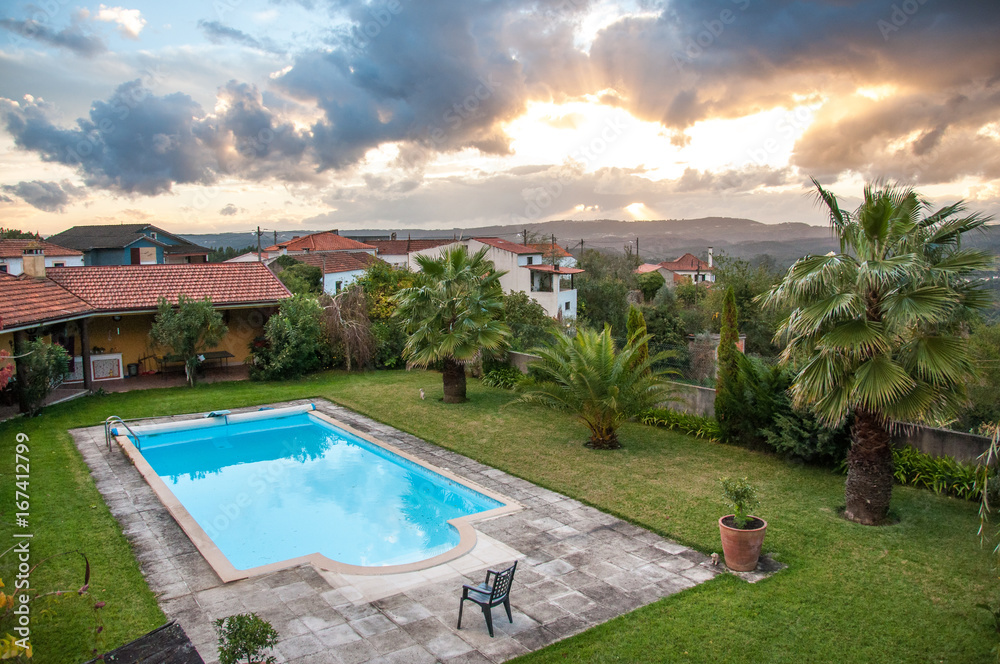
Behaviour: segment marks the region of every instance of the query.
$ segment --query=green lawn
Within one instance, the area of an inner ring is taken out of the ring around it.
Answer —
[[[324,397],[437,444],[598,507],[705,552],[719,551],[717,518],[725,512],[716,481],[720,475],[747,475],[758,484],[762,505],[759,513],[770,522],[765,548],[790,568],[755,586],[726,575],[527,656],[518,661],[837,662],[971,662],[995,660],[991,619],[974,605],[996,595],[989,556],[978,546],[974,505],[910,488],[896,487],[892,508],[900,522],[880,529],[849,524],[837,515],[843,503],[843,477],[828,471],[792,465],[775,458],[634,424],[622,429],[623,450],[600,453],[583,447],[585,429],[567,417],[533,407],[514,406],[502,409],[512,395],[470,382],[470,404],[443,405],[439,374],[384,372],[367,375],[323,374],[292,383],[230,383],[93,397],[51,408],[35,420],[0,423],[3,450],[12,450],[14,434],[22,430],[32,438],[32,514],[36,555],[80,548],[92,558],[95,594],[105,602],[106,649],[157,626],[162,619],[117,526],[100,499],[65,429],[98,423],[111,414],[136,417],[251,405],[309,396]],[[88,614],[71,600],[54,608],[54,618],[36,625],[36,662],[84,660]],[[5,524],[12,522],[11,460],[3,459],[0,516]]]

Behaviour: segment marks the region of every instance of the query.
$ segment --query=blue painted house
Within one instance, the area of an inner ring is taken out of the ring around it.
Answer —
[[[85,266],[166,264],[207,263],[210,249],[196,245],[178,236],[150,224],[120,224],[116,225],[96,225],[76,226],[46,239],[51,242],[83,252]]]

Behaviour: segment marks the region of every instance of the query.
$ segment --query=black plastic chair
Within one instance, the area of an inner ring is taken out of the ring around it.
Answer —
[[[513,566],[502,571],[488,570],[485,582],[474,586],[467,584],[463,585],[463,593],[460,603],[460,609],[457,628],[461,628],[463,606],[466,600],[476,603],[482,609],[490,636],[494,636],[491,609],[496,606],[503,604],[510,622],[513,623],[509,595],[517,564],[516,560]],[[491,575],[494,579],[491,585]]]

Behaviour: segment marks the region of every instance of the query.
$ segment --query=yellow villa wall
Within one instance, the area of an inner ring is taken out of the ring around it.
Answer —
[[[156,314],[142,314],[122,315],[120,320],[116,321],[110,316],[101,316],[90,319],[89,330],[91,348],[100,346],[108,353],[122,353],[122,364],[139,363],[141,358],[153,355],[162,356],[169,353],[168,349],[156,348],[148,335]],[[229,329],[219,345],[211,350],[227,350],[235,356],[230,363],[241,363],[249,354],[249,344],[254,338],[263,335],[263,324],[274,308],[222,310],[224,320]],[[139,366],[142,371],[155,369],[155,362],[151,361]]]

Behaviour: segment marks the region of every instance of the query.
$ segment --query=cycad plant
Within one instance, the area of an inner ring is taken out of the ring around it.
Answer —
[[[951,418],[964,403],[966,386],[975,371],[962,337],[963,323],[970,310],[985,307],[990,299],[972,273],[992,266],[990,254],[962,246],[963,236],[984,226],[990,217],[966,213],[961,202],[927,214],[929,207],[911,188],[878,182],[865,186],[863,203],[853,214],[841,209],[836,197],[814,180],[818,200],[829,209],[831,225],[840,242],[840,253],[801,258],[788,271],[783,280],[762,298],[766,305],[792,308],[777,334],[788,341],[781,359],[797,371],[791,389],[795,406],[810,406],[825,424],[837,425],[854,412],[845,493],[847,518],[867,525],[886,521],[893,482],[890,430],[894,422],[941,422]]]
[[[443,378],[444,399],[445,403],[460,403],[466,401],[466,384],[465,365],[478,359],[482,351],[497,351],[504,347],[509,330],[499,319],[503,309],[503,292],[499,279],[505,272],[496,271],[492,262],[485,258],[486,248],[470,256],[464,245],[445,251],[439,259],[418,255],[416,259],[421,271],[414,286],[399,291],[394,298],[398,305],[394,315],[402,321],[408,336],[404,349],[404,357],[410,366],[425,366],[441,361]]]
[[[667,355],[643,356],[651,334],[635,334],[620,351],[616,348],[609,325],[602,332],[582,329],[573,337],[559,336],[551,346],[533,349],[540,359],[530,365],[540,378],[533,383],[528,383],[519,399],[511,403],[538,403],[554,409],[575,413],[591,432],[586,446],[596,449],[616,449],[620,447],[616,429],[625,421],[671,399],[671,389],[661,378],[668,372],[652,370],[652,365]]]

